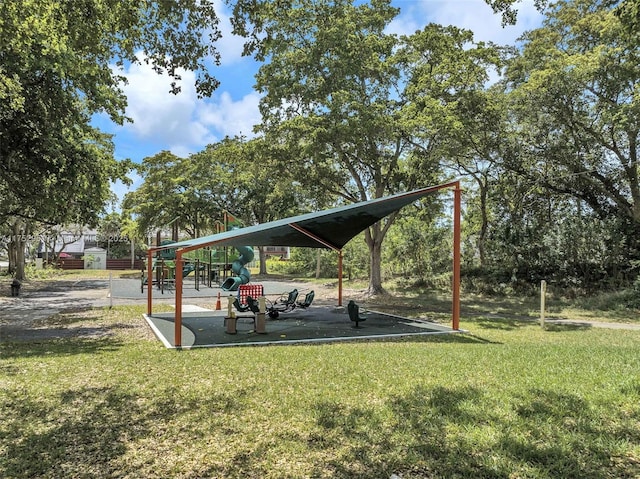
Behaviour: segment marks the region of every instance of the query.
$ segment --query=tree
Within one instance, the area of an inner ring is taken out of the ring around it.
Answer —
[[[257,74],[257,88],[265,94],[261,103],[264,130],[267,136],[300,148],[303,185],[319,186],[343,202],[355,202],[376,198],[436,182],[442,177],[442,167],[451,164],[442,145],[449,141],[448,133],[459,121],[456,115],[467,114],[457,107],[456,94],[482,88],[487,77],[486,64],[491,61],[492,46],[473,45],[471,33],[431,25],[412,36],[399,38],[383,31],[398,12],[385,0],[355,6],[351,0],[336,1],[309,1],[265,7],[262,12],[248,11],[247,18],[264,30],[265,41],[256,45],[257,58],[269,60]],[[369,294],[382,293],[381,256],[383,240],[398,214],[394,214],[365,231],[365,239],[370,255]]]
[[[261,9],[245,10],[246,18],[264,31],[265,41],[255,45],[257,59],[268,60],[257,73],[257,89],[265,94],[261,103],[263,118],[262,128],[267,137],[299,149],[301,157],[297,165],[293,165],[305,187],[313,185],[350,203],[380,197],[395,190],[401,181],[401,156],[406,146],[396,117],[397,101],[389,97],[400,79],[398,68],[392,61],[396,38],[383,32],[385,27],[398,12],[385,0],[357,6],[347,0],[335,1],[305,1],[288,4],[263,4]],[[366,237],[371,259],[370,293],[382,292],[380,265],[382,241],[393,219],[368,228]]]
[[[177,81],[172,86],[172,92],[179,92],[180,68],[195,71],[198,94],[208,95],[218,84],[206,69],[210,57],[217,62],[217,54],[212,43],[220,36],[216,28],[217,19],[212,4],[195,0],[176,1],[92,0],[6,0],[0,3],[0,188],[2,195],[0,218],[17,217],[26,220],[14,223],[25,225],[33,218],[53,224],[76,223],[94,223],[110,195],[109,183],[117,178],[126,182],[127,162],[115,162],[111,138],[90,126],[91,116],[97,113],[105,113],[116,122],[123,123],[126,99],[120,85],[126,80],[113,65],[120,67],[127,63],[148,62],[158,72],[165,71]],[[206,34],[211,42],[203,42]]]
[[[602,6],[608,8],[612,8],[614,12],[620,19],[626,32],[631,35],[638,36],[640,31],[640,0],[606,0],[601,2]],[[485,0],[487,4],[491,6],[496,13],[502,13],[503,19],[503,25],[516,23],[518,10],[513,7],[523,0]],[[534,4],[538,10],[542,11],[549,5],[553,3],[551,0],[534,0]]]
[[[300,212],[304,206],[300,192],[300,184],[287,168],[287,161],[282,161],[287,154],[285,149],[270,144],[263,138],[248,140],[236,137],[225,139],[215,144],[210,145],[203,151],[192,156],[191,160],[213,175],[218,182],[217,191],[212,193],[216,198],[215,202],[220,208],[239,214],[247,224],[257,224],[277,220]],[[260,274],[266,274],[266,259],[263,248],[259,248],[260,252]]]
[[[0,3],[0,100],[0,157],[2,161],[0,180],[17,199],[20,205],[2,213],[60,221],[63,213],[71,208],[55,208],[74,194],[83,205],[78,215],[89,216],[102,208],[110,180],[125,179],[126,168],[118,168],[113,159],[111,139],[88,125],[92,115],[103,111],[119,124],[123,121],[126,102],[121,86],[125,79],[111,64],[149,62],[158,72],[165,71],[178,81],[181,67],[198,72],[197,87],[201,95],[209,94],[217,84],[207,71],[205,63],[207,56],[216,54],[214,47],[201,41],[207,31],[212,42],[218,38],[215,12],[208,2],[186,1],[146,2],[111,0],[55,1],[43,0],[10,0]],[[174,83],[173,92],[179,91],[179,85]]]
[[[609,2],[615,7],[615,13],[620,19],[626,32],[632,36],[635,36],[636,40],[640,39],[640,0],[627,0],[623,1],[613,1]]]
[[[144,159],[138,170],[145,180],[137,190],[126,195],[123,202],[123,208],[127,214],[133,214],[136,219],[140,235],[145,236],[154,230],[164,228],[174,224],[181,230],[186,232],[190,238],[194,238],[212,230],[216,218],[221,218],[222,205],[217,200],[217,185],[221,183],[219,177],[197,160],[197,156],[186,158],[180,158],[166,150],[153,156]]]
[[[419,154],[414,154],[418,158],[427,158],[426,164],[419,160],[413,171],[422,172],[436,157],[441,165],[473,179],[478,196],[479,220],[476,243],[481,265],[484,264],[486,239],[489,219],[488,191],[495,175],[495,162],[501,155],[506,109],[504,94],[497,88],[486,88],[491,70],[499,70],[503,66],[505,50],[492,44],[474,43],[472,31],[446,26],[431,24],[408,38],[399,54],[407,68],[408,83],[404,91],[405,103],[403,111],[413,135],[412,144]]]
[[[519,144],[505,160],[505,166],[528,180],[530,187],[541,186],[550,191],[575,197],[601,218],[616,218],[620,236],[626,239],[628,255],[632,258],[640,257],[640,165],[638,155],[640,127],[640,103],[637,93],[637,85],[640,78],[640,55],[635,41],[623,32],[623,26],[613,10],[602,7],[604,3],[593,0],[558,1],[550,10],[542,28],[526,33],[522,53],[514,57],[507,72],[511,94],[511,109],[517,121],[514,125]]]

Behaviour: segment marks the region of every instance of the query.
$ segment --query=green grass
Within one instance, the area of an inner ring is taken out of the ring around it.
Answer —
[[[58,315],[50,320],[57,325],[96,327],[106,333],[93,339],[73,339],[0,345],[0,477],[7,478],[304,478],[388,478],[393,472],[406,478],[640,478],[640,332],[558,326],[543,332],[534,322],[474,315],[463,318],[462,326],[472,334],[416,340],[339,343],[316,346],[277,346],[181,351],[164,350],[142,322],[143,307],[128,306],[94,311],[83,315]]]

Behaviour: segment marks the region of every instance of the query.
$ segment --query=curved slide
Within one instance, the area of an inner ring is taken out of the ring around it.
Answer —
[[[250,272],[244,265],[252,261],[254,257],[253,246],[240,246],[236,248],[240,254],[239,258],[232,263],[232,272],[238,276],[233,276],[226,279],[221,285],[221,289],[225,291],[237,291],[240,285],[249,283],[250,279]]]

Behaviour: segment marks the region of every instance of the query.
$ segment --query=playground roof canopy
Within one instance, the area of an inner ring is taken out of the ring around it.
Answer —
[[[310,213],[208,236],[176,242],[155,249],[180,248],[185,252],[215,245],[238,246],[292,246],[340,250],[355,236],[378,221],[419,199],[438,190],[454,186],[455,182],[443,184],[385,197],[361,202],[318,212]]]

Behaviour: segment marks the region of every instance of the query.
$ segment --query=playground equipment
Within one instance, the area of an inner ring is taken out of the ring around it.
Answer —
[[[352,300],[350,300],[347,307],[348,312],[350,320],[355,323],[355,328],[359,328],[359,323],[367,320],[366,316],[360,314],[359,310],[359,306]]]
[[[226,279],[221,285],[221,289],[225,291],[237,291],[240,285],[249,283],[250,279],[250,271],[244,266],[253,260],[254,256],[253,246],[236,246],[236,248],[241,255],[233,262],[231,267],[232,271],[237,276],[232,276]]]
[[[232,303],[230,295],[229,300],[228,315],[225,319],[226,333],[231,334],[237,334],[237,322],[239,318],[246,318],[251,320],[253,324],[255,333],[266,334],[265,321],[265,312],[266,308],[265,299],[263,296],[257,300],[250,296],[245,296],[246,304],[241,304],[239,298],[235,298]],[[239,315],[232,311],[232,304],[241,313]]]
[[[233,306],[240,312],[245,312],[250,311],[254,313],[259,313],[259,308],[258,301],[250,296],[246,297],[247,304],[241,304],[238,298],[234,299]]]
[[[291,292],[284,294],[278,299],[270,304],[266,309],[270,318],[277,319],[280,313],[286,313],[292,311],[297,308],[307,309],[312,304],[315,294],[313,290],[306,294],[303,301],[297,301],[299,294],[298,289],[293,289]]]
[[[226,272],[231,270],[232,265],[227,263],[227,260],[232,261],[236,259],[237,255],[230,255],[222,248],[208,248],[193,252],[183,257],[182,276],[183,280],[190,276],[194,278],[193,284],[196,290],[200,290],[201,284],[210,287],[216,286],[223,274],[226,278]],[[152,262],[152,282],[163,294],[166,289],[171,290],[175,289],[175,249],[170,248],[159,252]],[[147,270],[146,266],[141,273],[141,292],[144,293],[144,288],[148,285]],[[163,246],[170,246],[173,242],[165,239],[162,243]]]

